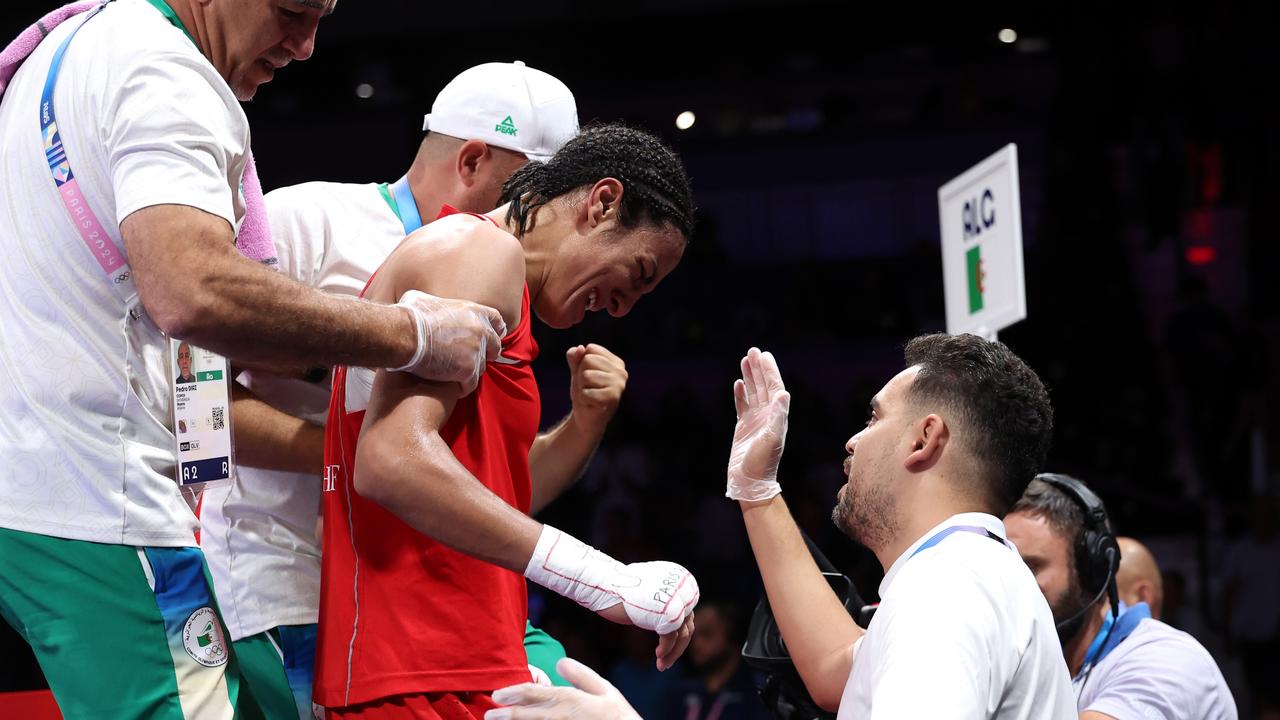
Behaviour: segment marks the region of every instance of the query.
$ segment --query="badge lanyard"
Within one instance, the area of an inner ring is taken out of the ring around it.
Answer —
[[[383,183],[379,185],[378,189],[384,200],[400,220],[406,236],[412,233],[423,226],[421,218],[406,175],[390,185]]]
[[[1003,545],[1007,545],[1005,541],[997,535],[985,528],[977,526],[950,526],[940,531],[928,539],[911,554],[908,559],[918,554],[923,551],[936,545],[951,534],[958,532],[967,532],[985,536],[997,541]]]
[[[165,335],[168,346],[166,374],[172,369],[174,381],[169,384],[174,425],[175,449],[178,461],[176,480],[180,488],[205,487],[209,482],[229,479],[232,471],[229,368],[226,358]],[[69,34],[55,51],[42,92],[39,111],[42,144],[55,187],[71,220],[86,247],[98,263],[134,321],[141,318],[142,310],[127,259],[108,234],[79,187],[60,137],[54,104],[54,91],[65,52],[71,41],[84,25],[107,6],[108,0],[88,14],[84,21]]]

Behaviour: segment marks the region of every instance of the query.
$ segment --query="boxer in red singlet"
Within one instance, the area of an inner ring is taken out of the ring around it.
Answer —
[[[688,644],[698,584],[684,567],[668,562],[621,564],[570,536],[527,517],[531,495],[528,453],[540,420],[538,389],[529,364],[538,354],[530,329],[533,315],[554,328],[569,328],[595,309],[621,317],[678,264],[691,231],[693,208],[687,177],[677,157],[651,135],[616,124],[587,128],[545,164],[531,163],[517,172],[503,189],[505,205],[486,215],[457,214],[433,222],[404,240],[369,283],[363,296],[376,302],[415,290],[482,303],[498,309],[511,330],[473,393],[464,397],[457,385],[422,381],[405,374],[346,367],[336,370],[326,433],[323,567],[315,697],[335,717],[479,717],[493,705],[489,691],[530,679],[523,643],[526,613],[525,577],[608,618],[658,632],[657,666],[666,670]]]

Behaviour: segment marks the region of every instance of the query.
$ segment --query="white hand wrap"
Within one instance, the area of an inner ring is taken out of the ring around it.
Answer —
[[[679,564],[660,561],[623,565],[609,556],[548,525],[544,525],[541,535],[524,574],[526,578],[595,612],[622,603],[627,616],[635,626],[665,634],[678,630],[699,600],[698,585],[691,573]]]

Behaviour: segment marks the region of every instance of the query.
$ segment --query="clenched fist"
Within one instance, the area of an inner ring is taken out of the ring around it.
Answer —
[[[598,344],[571,347],[566,354],[571,376],[571,386],[572,420],[585,428],[598,428],[608,423],[617,409],[628,378],[624,360]]]

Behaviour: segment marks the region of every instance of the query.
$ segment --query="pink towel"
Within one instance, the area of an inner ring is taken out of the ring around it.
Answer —
[[[18,35],[0,54],[0,96],[3,96],[5,90],[18,68],[50,31],[68,18],[95,8],[100,3],[91,1],[67,4],[47,14]]]
[[[261,184],[256,172],[256,165],[250,149],[242,179],[242,185],[245,198],[246,213],[236,240],[237,249],[246,257],[275,269],[278,263],[270,231]],[[100,3],[91,0],[67,4],[49,13],[22,32],[0,52],[0,97],[2,97],[18,68],[52,30],[67,19],[97,7]]]
[[[251,148],[248,155],[242,181],[246,210],[236,241],[238,250],[246,257],[259,262],[272,269],[278,269],[278,260],[272,238],[261,185],[256,169],[256,164]]]

